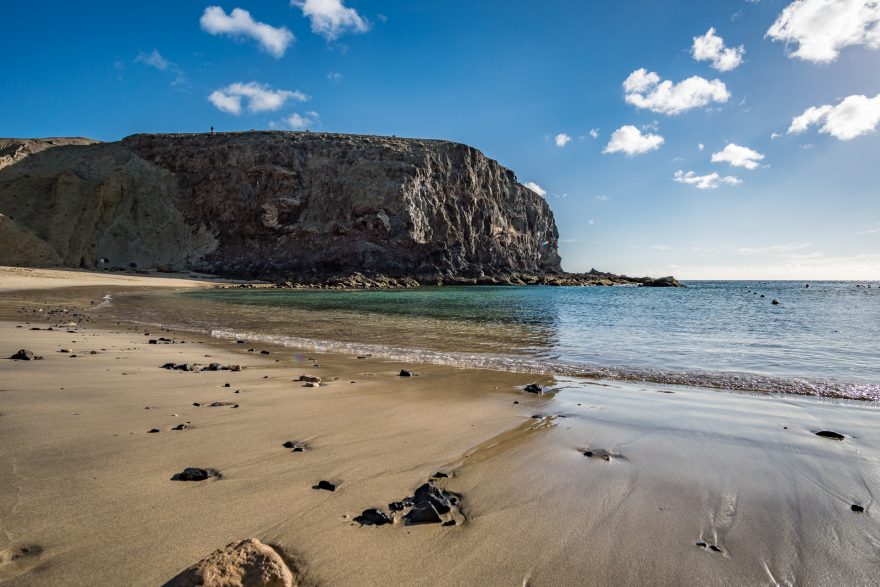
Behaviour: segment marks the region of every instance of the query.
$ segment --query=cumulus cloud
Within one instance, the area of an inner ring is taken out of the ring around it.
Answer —
[[[736,185],[742,181],[734,176],[721,176],[715,172],[705,175],[699,176],[693,171],[684,172],[682,169],[675,172],[673,179],[676,182],[689,185],[701,190],[718,188],[721,184]]]
[[[295,39],[293,34],[285,27],[273,27],[265,23],[255,21],[247,10],[234,8],[228,16],[220,6],[209,6],[205,10],[200,20],[201,29],[213,35],[226,34],[237,38],[248,37],[256,41],[263,49],[276,58],[282,57],[288,47]]]
[[[850,95],[836,105],[825,105],[809,108],[800,115],[793,118],[788,130],[788,134],[805,132],[810,126],[819,126],[819,132],[831,135],[840,140],[849,140],[870,132],[874,131],[880,123],[880,94],[872,98],[861,95]]]
[[[524,186],[537,194],[542,197],[546,196],[547,192],[541,186],[534,182],[525,182]]]
[[[313,127],[321,121],[318,113],[314,111],[310,111],[302,115],[295,113],[284,119],[284,122],[291,128],[295,130],[302,130]]]
[[[594,139],[598,138],[599,134],[599,129],[597,128],[594,128],[590,129],[589,134]]]
[[[750,148],[737,145],[729,142],[723,150],[712,154],[711,159],[712,163],[725,162],[735,167],[741,167],[750,170],[757,168],[765,156]]]
[[[571,136],[564,133],[560,133],[556,135],[554,140],[557,147],[564,147],[567,143],[571,141]]]
[[[609,142],[604,149],[603,153],[608,154],[622,152],[629,156],[645,153],[659,148],[664,142],[664,138],[656,134],[643,134],[637,127],[630,125],[625,125],[614,131]]]
[[[710,61],[713,68],[722,72],[732,71],[742,63],[745,50],[743,45],[736,47],[725,47],[723,37],[716,35],[715,28],[710,28],[704,35],[693,38],[692,55],[696,61]]]
[[[273,89],[267,85],[254,82],[243,83],[237,82],[215,91],[207,97],[221,111],[237,115],[243,111],[243,102],[247,101],[247,110],[252,113],[267,111],[275,111],[279,109],[289,100],[301,102],[305,101],[309,98],[300,91],[279,90]]]
[[[723,82],[717,79],[710,81],[698,76],[693,76],[675,84],[668,80],[662,81],[659,75],[642,68],[633,72],[623,83],[626,102],[638,108],[669,115],[675,115],[694,108],[705,106],[712,102],[724,103],[729,99],[730,93]]]
[[[841,49],[851,46],[862,45],[875,49],[880,48],[880,3],[876,0],[795,0],[781,12],[765,35],[773,40],[785,42],[787,46],[796,46],[789,56],[817,63],[826,63],[834,61],[838,56]]]
[[[368,31],[370,26],[368,22],[359,15],[355,9],[344,6],[342,0],[291,0],[291,5],[300,8],[304,16],[310,19],[312,32],[321,35],[329,41],[333,41],[347,31],[362,33]]]

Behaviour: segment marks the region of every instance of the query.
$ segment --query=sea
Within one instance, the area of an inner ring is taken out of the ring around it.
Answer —
[[[103,308],[119,319],[192,331],[223,339],[245,339],[310,351],[339,352],[398,360],[594,379],[636,381],[758,392],[799,394],[880,401],[880,283],[847,281],[688,281],[685,288],[512,286],[440,287],[388,290],[214,289],[172,293],[141,293],[118,296]]]

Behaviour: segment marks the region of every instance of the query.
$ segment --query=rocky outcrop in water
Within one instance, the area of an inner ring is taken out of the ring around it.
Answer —
[[[0,246],[0,263],[94,268],[102,257],[117,267],[165,267],[243,277],[340,275],[356,271],[372,271],[395,277],[422,275],[491,275],[518,272],[541,274],[560,271],[556,227],[550,208],[542,198],[517,182],[514,173],[470,147],[452,142],[381,137],[282,132],[251,132],[210,135],[134,135],[114,144],[82,141],[6,141],[0,144],[0,214],[0,243],[27,243],[14,249]]]

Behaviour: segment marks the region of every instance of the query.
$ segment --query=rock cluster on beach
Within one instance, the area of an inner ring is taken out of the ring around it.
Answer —
[[[406,525],[439,524],[446,526],[452,526],[461,522],[464,518],[460,511],[461,499],[460,495],[450,492],[436,485],[436,479],[449,477],[444,473],[438,473],[431,479],[416,489],[413,495],[387,505],[388,513],[378,508],[369,508],[354,518],[355,522],[363,526],[379,526],[393,523],[398,519]]]

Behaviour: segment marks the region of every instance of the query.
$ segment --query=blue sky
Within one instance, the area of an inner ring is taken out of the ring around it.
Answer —
[[[566,270],[600,269],[633,274],[673,274],[685,278],[880,279],[880,10],[868,0],[655,1],[388,0],[238,0],[231,2],[6,2],[0,27],[7,50],[0,96],[0,135],[20,137],[81,135],[111,141],[138,132],[311,128],[315,130],[451,139],[473,145],[543,190],[556,215]]]

